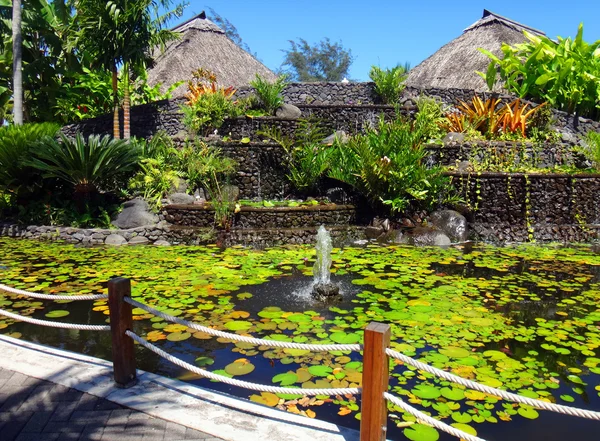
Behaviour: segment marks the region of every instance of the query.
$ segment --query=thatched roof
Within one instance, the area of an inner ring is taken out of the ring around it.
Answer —
[[[410,71],[406,84],[410,86],[424,88],[448,88],[469,89],[479,91],[489,91],[485,82],[475,71],[486,72],[491,59],[477,50],[483,48],[497,55],[501,55],[501,47],[503,43],[513,45],[526,41],[523,31],[538,35],[546,35],[542,32],[526,26],[484,9],[483,17],[463,31],[462,35],[445,45],[432,55]],[[502,89],[501,82],[496,87],[498,91]]]
[[[207,20],[204,12],[175,27],[173,31],[180,32],[182,38],[169,44],[164,52],[156,57],[154,66],[148,72],[148,81],[151,86],[162,82],[161,90],[164,91],[174,83],[191,79],[192,72],[202,67],[215,73],[220,85],[240,87],[246,85],[255,78],[256,73],[272,81],[276,78],[275,74],[251,55],[242,49],[226,36],[224,31],[208,19]],[[187,90],[187,83],[174,90],[173,97],[182,97]]]

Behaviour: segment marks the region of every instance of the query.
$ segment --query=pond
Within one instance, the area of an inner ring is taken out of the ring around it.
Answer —
[[[215,247],[164,247],[82,248],[62,244],[0,238],[0,284],[45,293],[105,293],[107,280],[116,276],[132,278],[133,298],[174,315],[226,331],[301,343],[356,343],[362,339],[362,331],[371,320],[392,324],[392,348],[427,363],[477,381],[528,396],[586,409],[600,410],[600,256],[591,245],[567,247],[522,245],[502,248],[469,244],[449,248],[377,247],[333,249],[332,279],[342,286],[343,300],[332,307],[313,301],[309,294],[315,250],[307,246],[289,246],[259,251],[238,247],[222,251]],[[254,382],[301,388],[360,386],[362,365],[359,353],[310,353],[306,351],[260,347],[210,337],[134,309],[135,331],[171,354],[215,372]],[[507,402],[424,375],[401,364],[392,363],[391,392],[441,420],[489,440],[597,440],[597,422],[548,413]],[[137,347],[138,366],[143,369],[242,397],[270,406],[358,429],[361,402],[349,397],[314,397],[261,395],[197,377]],[[110,338],[109,334],[42,328],[0,317],[1,333],[110,360]],[[48,302],[0,294],[0,307],[24,315],[49,320],[102,324],[108,319],[106,302]],[[427,441],[454,439],[417,423],[398,409],[390,408],[389,439]]]

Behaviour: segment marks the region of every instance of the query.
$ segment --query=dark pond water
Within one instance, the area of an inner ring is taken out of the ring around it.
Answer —
[[[126,276],[132,278],[134,298],[184,318],[230,331],[299,342],[352,342],[360,340],[362,330],[371,320],[392,324],[394,349],[465,377],[527,395],[582,408],[600,410],[600,307],[600,257],[589,247],[461,247],[446,249],[420,249],[400,247],[333,250],[334,280],[341,285],[345,300],[333,306],[313,302],[309,294],[314,251],[308,247],[290,247],[259,251],[234,248],[221,252],[211,247],[93,249],[1,239],[0,283],[42,292],[102,292],[111,276]],[[393,392],[420,409],[489,440],[598,440],[598,423],[510,404],[434,379],[394,363],[390,383]],[[252,365],[254,370],[237,378],[270,385],[278,374],[289,372],[295,387],[346,387],[360,384],[360,353],[317,354],[261,348],[211,339],[136,311],[135,331],[176,356],[219,373],[240,372],[239,365]],[[0,332],[48,345],[110,359],[109,334],[43,328],[0,319]],[[103,325],[107,319],[105,302],[41,302],[0,294],[0,308],[43,319]],[[341,396],[309,401],[255,396],[251,399],[357,429],[360,403]],[[255,394],[198,378],[140,348],[137,352],[139,368],[246,398]],[[436,435],[418,425],[400,427],[413,421],[393,407],[390,411],[389,439],[432,440]],[[45,315],[55,310],[69,312],[63,317],[52,319]],[[329,366],[327,373],[313,370],[316,365]],[[439,434],[441,440],[453,438]]]

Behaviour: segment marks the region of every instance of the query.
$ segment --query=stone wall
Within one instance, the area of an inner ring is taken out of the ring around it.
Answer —
[[[448,166],[453,166],[462,161],[475,161],[483,163],[507,166],[526,166],[532,168],[551,168],[555,166],[572,166],[584,169],[588,166],[584,157],[580,154],[573,151],[574,143],[563,142],[539,144],[528,142],[489,141],[470,141],[468,142],[451,142],[443,145],[431,144],[425,147],[432,163]]]
[[[597,196],[600,191],[600,175],[534,174],[510,173],[481,173],[479,174],[451,174],[454,186],[467,205],[465,214],[469,222],[474,239],[495,242],[553,241],[576,242],[597,239],[600,228],[600,207],[597,203]]]
[[[328,128],[340,129],[355,133],[366,121],[372,121],[375,114],[392,112],[391,108],[379,107],[382,103],[374,93],[373,82],[344,84],[338,83],[291,83],[284,91],[285,101],[297,105],[303,109],[303,117],[312,115],[325,121],[330,120]],[[160,130],[166,131],[169,135],[174,136],[186,130],[181,121],[182,117],[179,107],[184,103],[185,99],[176,99],[156,102],[131,108],[131,128],[133,136],[145,138]],[[400,104],[412,107],[417,97],[425,95],[437,98],[449,106],[454,106],[461,101],[470,101],[475,94],[473,90],[459,89],[420,89],[407,87],[401,96]],[[555,128],[573,137],[582,135],[591,130],[600,131],[600,123],[571,115],[558,111],[553,111]],[[78,130],[87,136],[91,134],[112,134],[112,114],[77,123],[65,126],[62,131],[69,135],[74,135]],[[232,130],[231,126],[239,123],[228,123],[218,133],[225,134]],[[238,96],[244,96],[251,92],[249,88],[243,88],[238,91]],[[499,95],[490,93],[477,93],[481,98]],[[512,100],[513,96],[501,95],[507,100]]]
[[[290,207],[242,207],[240,212],[235,214],[232,225],[234,229],[277,229],[317,227],[321,225],[332,226],[342,226],[353,224],[356,219],[356,212],[355,207],[348,205],[331,205],[325,205]],[[163,208],[164,219],[174,225],[184,226],[205,227],[214,225],[214,211],[209,207],[194,205],[168,205]]]
[[[113,245],[155,245],[159,246],[178,245],[198,245],[213,244],[220,239],[223,245],[229,246],[240,245],[262,248],[269,246],[292,244],[314,244],[316,239],[317,227],[299,228],[247,229],[233,229],[226,234],[210,228],[163,225],[144,227],[128,230],[84,229],[65,227],[37,226],[25,226],[13,224],[0,224],[0,236],[50,241],[62,241],[72,244],[90,246]],[[364,228],[352,226],[332,226],[328,228],[333,238],[334,246],[343,246],[364,238]]]

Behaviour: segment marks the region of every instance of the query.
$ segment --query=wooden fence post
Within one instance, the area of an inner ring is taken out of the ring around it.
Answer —
[[[387,405],[383,393],[388,391],[389,379],[389,365],[388,356],[385,352],[390,343],[391,329],[389,325],[375,322],[371,322],[366,328],[364,334],[363,367],[362,394],[360,436],[360,441],[385,441],[387,430]]]
[[[108,283],[108,289],[110,317],[110,322],[112,338],[112,352],[114,375],[114,380],[117,386],[123,388],[127,388],[133,386],[136,382],[136,370],[135,363],[134,342],[130,337],[125,334],[125,331],[132,330],[132,308],[130,304],[125,302],[123,298],[131,296],[131,286],[129,278],[112,278]]]

